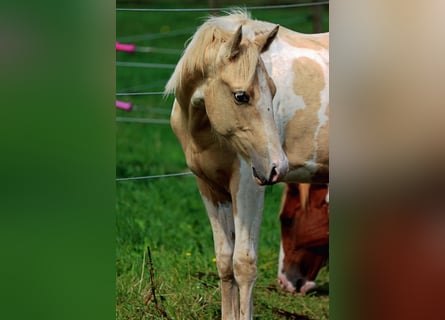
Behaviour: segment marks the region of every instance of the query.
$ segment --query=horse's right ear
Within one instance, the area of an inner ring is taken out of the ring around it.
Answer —
[[[279,29],[279,25],[276,25],[272,30],[266,33],[261,34],[255,38],[255,42],[259,48],[261,53],[267,51],[270,45],[275,38],[277,34]]]

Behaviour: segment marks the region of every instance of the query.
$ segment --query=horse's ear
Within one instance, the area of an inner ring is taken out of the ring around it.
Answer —
[[[193,95],[191,98],[190,102],[193,108],[201,108],[205,107],[205,102],[202,85],[201,87],[197,88],[193,94]]]
[[[229,60],[230,59],[234,58],[239,52],[239,48],[242,38],[242,26],[240,25],[227,43],[227,49],[226,56]]]
[[[254,40],[260,50],[260,52],[264,52],[267,51],[270,45],[278,33],[279,25],[276,25],[270,32],[259,35]]]

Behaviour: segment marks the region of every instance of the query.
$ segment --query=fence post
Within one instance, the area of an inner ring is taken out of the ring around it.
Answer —
[[[209,10],[212,16],[216,16],[218,15],[218,11],[213,8],[215,8],[219,7],[218,6],[218,0],[209,0],[209,8],[211,8],[211,10]]]
[[[313,25],[313,32],[316,33],[321,33],[322,31],[322,12],[323,8],[322,5],[316,5],[312,7]],[[313,0],[313,2],[317,2],[317,0]]]

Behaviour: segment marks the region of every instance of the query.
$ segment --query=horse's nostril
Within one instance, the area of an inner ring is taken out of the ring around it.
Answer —
[[[269,179],[269,183],[275,183],[277,181],[278,177],[279,174],[277,169],[276,166],[273,166],[273,167],[270,174]]]
[[[279,174],[277,169],[276,166],[273,166],[273,167],[268,178],[267,178],[258,172],[255,168],[256,167],[252,167],[253,175],[256,179],[259,184],[262,185],[270,185],[276,183],[278,179]]]
[[[295,285],[297,293],[298,292],[300,292],[300,290],[304,283],[304,279],[300,278],[296,281],[296,285]]]
[[[252,167],[252,169],[254,177],[258,178],[258,174],[255,168],[256,167]]]
[[[260,175],[256,170],[255,167],[252,167],[254,177],[257,179],[258,184],[263,185],[267,183],[265,182],[267,182],[265,178]]]

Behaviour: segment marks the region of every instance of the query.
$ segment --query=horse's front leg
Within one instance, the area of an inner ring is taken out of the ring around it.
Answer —
[[[231,186],[232,194],[236,237],[233,258],[235,278],[239,288],[240,294],[240,319],[246,319],[251,320],[253,317],[253,289],[257,275],[257,261],[258,243],[264,200],[264,194],[265,188],[258,185],[253,179],[251,167],[241,159],[239,179],[233,179]]]
[[[235,238],[235,230],[233,216],[232,203],[230,198],[225,195],[219,194],[209,188],[207,184],[198,178],[198,184],[203,201],[207,211],[210,222],[212,227],[216,261],[218,272],[221,282],[221,304],[222,308],[221,312],[223,320],[239,320],[239,315],[238,288],[234,277],[233,264],[233,254]]]

